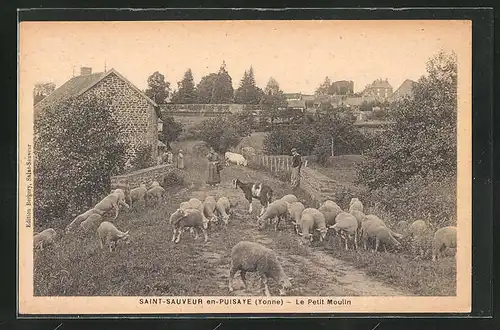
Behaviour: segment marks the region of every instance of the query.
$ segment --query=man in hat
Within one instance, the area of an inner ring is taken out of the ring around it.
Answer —
[[[291,177],[291,188],[294,189],[299,187],[300,183],[300,170],[302,166],[302,160],[300,154],[298,153],[296,148],[292,148],[291,150],[292,156]]]

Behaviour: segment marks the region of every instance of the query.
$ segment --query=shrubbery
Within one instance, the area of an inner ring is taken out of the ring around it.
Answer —
[[[136,154],[134,158],[131,162],[131,167],[132,165],[133,170],[138,170],[150,167],[155,163],[152,156],[152,148],[153,147],[150,145],[140,147],[136,150]]]

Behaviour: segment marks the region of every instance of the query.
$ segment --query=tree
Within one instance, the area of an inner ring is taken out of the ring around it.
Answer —
[[[176,121],[175,120],[173,116],[166,116],[163,120],[163,127],[160,140],[163,142],[170,148],[170,143],[176,141],[182,132],[183,128],[182,124]]]
[[[259,104],[261,97],[262,99],[263,91],[256,86],[253,69],[251,66],[247,72],[246,70],[240,84],[239,88],[234,93],[235,102],[241,104]]]
[[[71,98],[45,109],[35,120],[34,158],[35,172],[35,221],[40,225],[47,225],[47,219],[61,218],[67,216],[71,209],[79,211],[86,207],[91,207],[96,199],[109,192],[110,176],[122,173],[125,165],[125,145],[120,141],[119,126],[111,113],[110,104],[107,100],[96,96],[86,95],[77,98]]]
[[[209,75],[202,77],[198,85],[197,84],[198,98],[198,103],[203,104],[207,104],[211,102],[213,87],[218,76],[216,73],[210,73]]]
[[[226,69],[226,65],[224,61],[220,68],[216,78],[213,85],[211,98],[209,103],[218,104],[226,104],[231,103],[233,99],[234,91],[232,84],[232,79]]]
[[[197,94],[191,69],[188,69],[185,73],[182,81],[178,82],[178,89],[172,97],[172,103],[191,104],[196,103],[198,97]]]
[[[413,96],[408,96],[395,102],[392,106],[388,114],[390,121],[394,123],[381,136],[381,144],[369,153],[367,158],[360,168],[358,174],[358,180],[372,189],[376,189],[384,186],[395,187],[400,187],[414,177],[442,179],[456,176],[456,133],[457,99],[457,71],[456,54],[440,52],[429,60],[427,64],[427,75],[420,78],[413,90]]]
[[[333,94],[331,93],[330,93],[332,85],[331,81],[328,76],[327,76],[322,84],[316,89],[315,94],[318,95],[324,95]]]
[[[237,145],[241,140],[243,136],[237,126],[238,122],[225,117],[221,117],[215,118],[208,119],[202,122],[197,130],[198,132],[198,138],[204,141],[215,150],[221,153],[225,153],[229,148]]]
[[[275,79],[271,77],[268,82],[265,89],[265,93],[261,99],[260,104],[262,108],[262,112],[263,116],[270,118],[271,126],[274,126],[274,122],[287,107],[287,102],[286,98],[280,88],[278,83]]]
[[[169,96],[170,90],[170,83],[165,81],[165,76],[157,71],[152,74],[152,75],[148,77],[148,87],[145,92],[146,95],[153,100],[156,104],[164,104]]]
[[[55,90],[55,84],[51,82],[47,83],[36,83],[33,90],[34,105],[35,105]]]

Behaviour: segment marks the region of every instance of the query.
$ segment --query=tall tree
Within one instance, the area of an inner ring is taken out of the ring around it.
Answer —
[[[240,85],[238,89],[234,93],[235,102],[241,104],[259,104],[261,97],[262,99],[263,92],[260,88],[256,86],[253,68],[251,66],[248,71],[245,71],[244,75],[241,81],[240,80]]]
[[[191,69],[188,69],[185,73],[183,78],[178,84],[178,89],[176,93],[172,97],[172,102],[176,103],[189,104],[196,103],[198,98]]]
[[[148,77],[148,87],[145,92],[146,95],[158,104],[164,104],[166,101],[170,93],[170,83],[165,81],[165,76],[157,71]]]
[[[286,98],[280,88],[278,83],[272,76],[268,82],[265,89],[265,93],[262,98],[260,102],[264,116],[270,119],[271,125],[273,127],[274,122],[287,107],[287,103]]]
[[[218,76],[216,73],[210,73],[210,74],[203,77],[201,79],[197,86],[198,96],[198,103],[202,104],[206,104],[210,103],[212,97],[213,87]]]
[[[224,60],[218,72],[212,89],[212,93],[210,103],[217,104],[224,104],[231,103],[233,100],[234,90],[232,84],[232,79],[226,69],[226,65]]]
[[[170,149],[170,143],[177,140],[183,129],[183,125],[179,122],[175,121],[174,117],[172,116],[165,116],[163,119],[163,128],[160,137],[160,138]]]
[[[328,76],[327,76],[322,84],[316,89],[315,94],[318,95],[327,95],[331,92],[332,88],[332,84],[331,81]]]
[[[40,101],[51,93],[55,90],[55,84],[51,82],[47,82],[49,83],[36,83],[33,90],[34,103],[35,105]]]

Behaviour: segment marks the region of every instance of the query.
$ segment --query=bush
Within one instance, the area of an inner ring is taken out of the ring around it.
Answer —
[[[180,186],[184,185],[185,181],[185,177],[181,172],[181,171],[175,169],[166,174],[165,178],[164,176],[163,186],[164,188],[169,187],[176,186]]]
[[[148,145],[149,146],[143,146],[139,147],[136,151],[136,154],[134,158],[131,162],[131,167],[132,165],[133,170],[138,170],[146,168],[153,166],[154,162],[152,155],[152,146]]]
[[[197,127],[198,134],[198,138],[204,141],[215,150],[220,153],[225,153],[229,148],[234,147],[240,142],[243,137],[249,135],[252,130],[245,126],[245,122],[241,123],[233,117],[219,117],[205,120]]]

